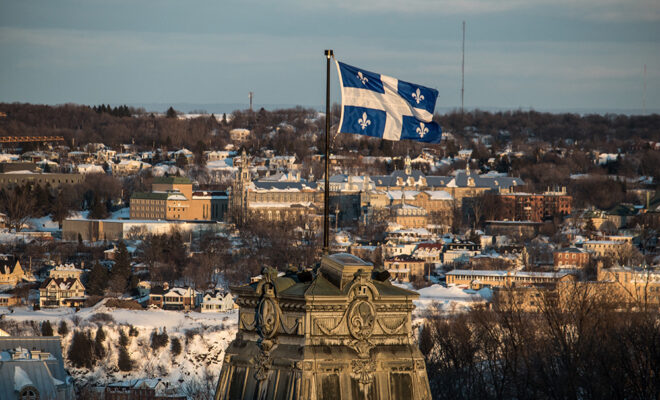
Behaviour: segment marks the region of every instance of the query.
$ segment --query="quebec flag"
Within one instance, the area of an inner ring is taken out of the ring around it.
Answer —
[[[438,94],[437,90],[357,68],[337,61],[337,67],[341,89],[342,109],[339,127],[339,132],[367,135],[395,141],[406,139],[430,143],[439,143],[442,137],[440,125],[432,121],[434,108]]]

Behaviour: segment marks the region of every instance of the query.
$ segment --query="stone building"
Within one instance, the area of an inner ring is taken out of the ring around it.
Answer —
[[[246,218],[250,216],[256,216],[269,221],[289,221],[294,222],[302,220],[319,222],[322,217],[323,199],[323,193],[317,184],[298,178],[296,180],[276,181],[266,179],[262,180],[252,181],[249,169],[249,160],[244,150],[241,156],[240,166],[233,184],[229,202],[232,215],[238,218]]]
[[[86,177],[82,174],[47,173],[37,173],[29,171],[13,171],[15,172],[0,173],[0,188],[11,188],[17,186],[22,186],[27,184],[45,186],[49,186],[52,188],[56,188],[64,184],[79,184],[83,182]]]
[[[302,399],[309,400],[332,399],[430,399],[430,390],[423,356],[416,345],[411,324],[412,302],[419,294],[392,285],[385,271],[373,271],[373,265],[345,252],[323,257],[320,265],[314,269],[300,272],[290,271],[280,277],[275,269],[265,269],[261,279],[248,285],[231,288],[238,295],[239,315],[239,333],[227,349],[217,387],[215,399]]]
[[[394,190],[439,190],[446,191],[460,206],[464,198],[475,197],[487,191],[493,191],[501,193],[511,192],[517,187],[524,185],[524,181],[519,178],[498,174],[478,174],[467,169],[458,171],[453,176],[426,176],[422,171],[413,169],[410,157],[406,157],[404,169],[393,171],[390,175],[370,176],[370,179],[377,190],[389,191]]]

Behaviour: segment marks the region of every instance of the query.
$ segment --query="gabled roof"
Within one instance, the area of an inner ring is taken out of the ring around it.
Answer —
[[[82,287],[82,284],[79,279],[75,278],[65,278],[67,279],[59,278],[48,278],[41,284],[40,289],[49,287],[53,282],[59,290],[70,290],[77,281]]]

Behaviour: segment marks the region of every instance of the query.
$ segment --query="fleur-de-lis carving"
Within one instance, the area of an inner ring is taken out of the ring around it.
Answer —
[[[424,96],[421,92],[419,88],[417,88],[416,92],[413,92],[412,95],[413,98],[416,102],[418,105],[423,99],[424,101]]]
[[[367,126],[368,126],[372,123],[371,122],[367,117],[367,116],[366,112],[363,112],[362,118],[358,119],[358,124],[361,126],[362,130],[365,130]]]
[[[358,71],[357,76],[358,78],[365,86],[368,81],[368,78],[366,76],[365,77],[361,71]]]
[[[416,132],[419,134],[420,138],[423,138],[429,131],[429,130],[422,121],[421,123],[420,121],[420,126],[416,128]]]

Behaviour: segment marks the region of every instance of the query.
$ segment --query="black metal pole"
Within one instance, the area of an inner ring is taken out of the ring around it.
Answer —
[[[329,156],[330,158],[329,149],[329,139],[330,117],[330,61],[333,54],[333,50],[325,50],[324,53],[326,57],[326,73],[326,110],[325,141],[325,177],[324,181],[325,185],[324,194],[324,224],[323,247],[323,252],[327,255],[329,252]]]

